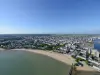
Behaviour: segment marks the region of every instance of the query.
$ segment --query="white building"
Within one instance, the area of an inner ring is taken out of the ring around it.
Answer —
[[[91,54],[99,58],[99,51],[95,49],[92,49],[91,52]]]
[[[97,62],[92,60],[89,60],[89,63],[90,61],[93,65],[93,68],[98,69],[96,70],[100,71],[100,63]]]

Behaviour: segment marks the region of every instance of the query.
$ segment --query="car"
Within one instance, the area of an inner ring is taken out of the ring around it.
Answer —
[[[75,66],[79,66],[83,67],[84,65],[82,63],[78,62],[79,63],[75,63]]]
[[[83,67],[84,65],[80,62],[78,62],[79,65]]]

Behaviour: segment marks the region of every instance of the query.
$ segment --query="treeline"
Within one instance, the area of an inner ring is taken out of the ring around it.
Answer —
[[[60,48],[60,47],[64,47],[65,45],[64,43],[63,45],[59,44],[54,45],[50,44],[40,43],[39,42],[35,43],[31,41],[32,42],[27,42],[23,41],[23,43],[13,42],[7,41],[9,42],[0,43],[0,48],[9,49],[22,48],[24,48],[29,49],[27,48],[32,49],[36,49],[49,50],[56,50]]]

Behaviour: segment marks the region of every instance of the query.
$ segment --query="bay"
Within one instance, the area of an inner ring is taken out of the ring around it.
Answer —
[[[68,75],[68,74],[70,67],[70,66],[65,64],[61,62],[46,56],[42,55],[29,52],[21,51],[12,51],[8,50],[10,51],[0,51],[0,75]]]

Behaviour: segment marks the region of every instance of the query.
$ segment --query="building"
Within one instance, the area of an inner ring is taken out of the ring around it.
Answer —
[[[91,52],[91,54],[99,58],[99,51],[95,49],[93,49],[89,52]]]

